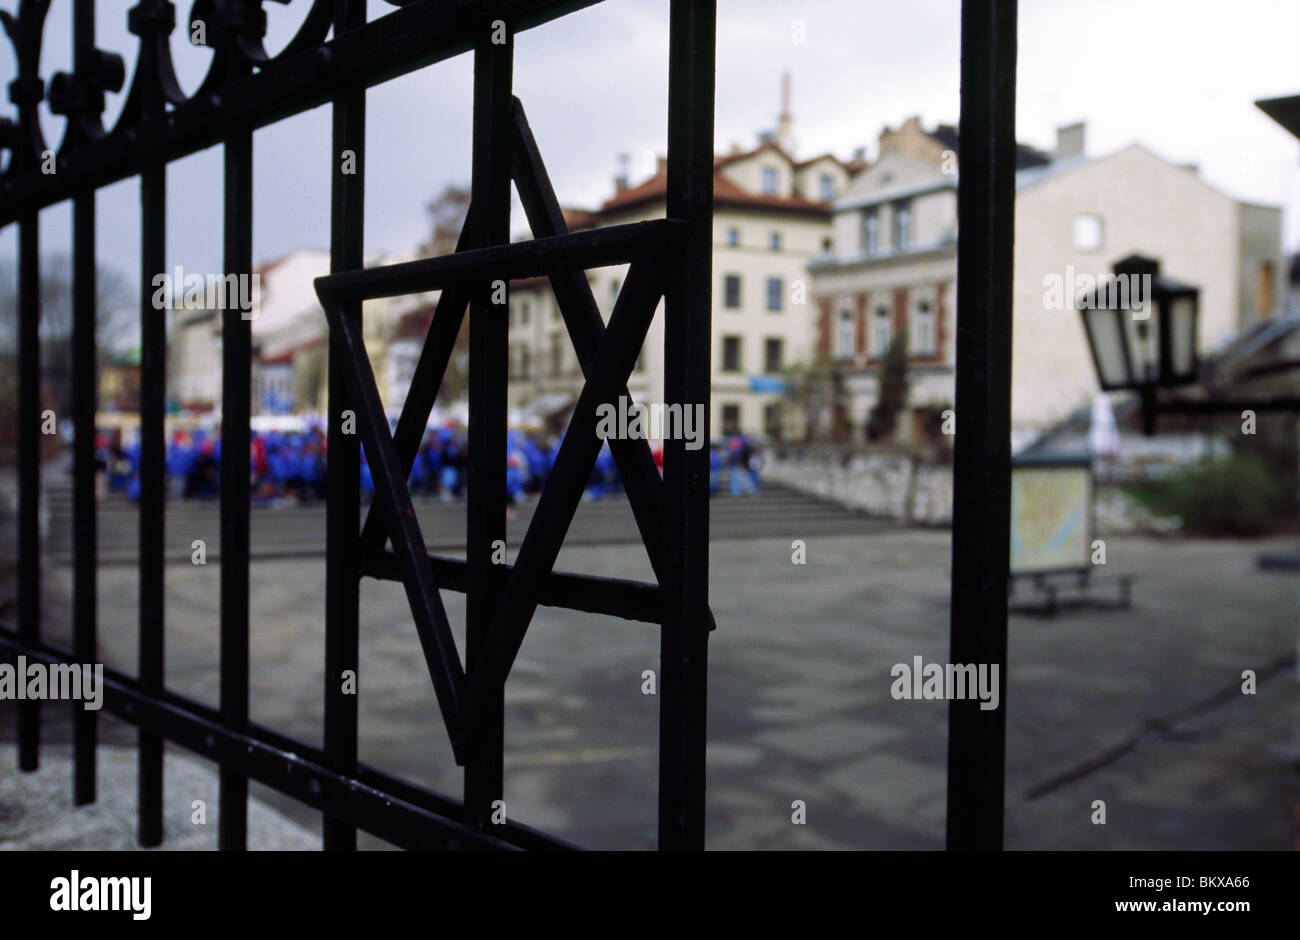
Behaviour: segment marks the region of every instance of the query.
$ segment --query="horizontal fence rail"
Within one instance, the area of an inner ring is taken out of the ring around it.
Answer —
[[[708,607],[708,455],[668,441],[661,478],[645,439],[609,442],[655,575],[654,584],[553,570],[597,453],[596,406],[623,394],[658,303],[665,302],[668,404],[709,406],[715,3],[670,0],[668,213],[660,220],[570,233],[512,81],[514,36],[600,0],[389,0],[397,8],[367,23],[365,0],[313,0],[293,40],[274,57],[265,50],[266,17],[261,0],[200,0],[189,18],[203,18],[212,66],[194,94],[186,97],[176,79],[168,37],[179,25],[175,3],[139,0],[126,13],[139,47],[129,86],[123,58],[95,47],[93,0],[72,3],[74,70],[44,78],[39,71],[50,0],[18,0],[16,13],[0,13],[18,68],[8,89],[18,117],[1,120],[0,226],[17,224],[20,418],[18,623],[0,627],[0,657],[50,665],[92,662],[96,648],[94,425],[95,192],[108,184],[138,176],[141,196],[141,428],[138,676],[104,669],[104,708],[139,728],[138,839],[143,846],[163,842],[163,742],[178,744],[217,764],[220,774],[219,846],[246,849],[248,781],[263,783],[321,812],[326,850],[355,850],[359,830],[411,849],[567,849],[568,843],[491,813],[503,790],[504,688],[515,656],[539,604],[661,626],[659,845],[667,850],[703,848],[706,640],[715,623]],[[222,373],[220,703],[215,709],[168,691],[164,682],[164,444],[166,329],[145,288],[165,266],[166,166],[214,144],[224,152],[224,274],[252,274],[252,132],[327,102],[332,107],[331,151],[356,155],[356,173],[334,173],[331,185],[331,273],[315,284],[330,329],[326,547],[324,745],[315,748],[250,721],[249,475],[251,326],[233,297],[222,311]],[[455,254],[371,269],[362,266],[366,88],[462,53],[474,56],[473,198]],[[464,800],[438,795],[358,762],[358,697],[340,691],[339,675],[358,668],[360,577],[401,582],[457,763],[466,767]],[[500,285],[532,275],[549,277],[586,383],[514,565],[492,565],[490,547],[505,532],[506,320]],[[68,199],[73,203],[74,413],[74,613],[72,650],[43,642],[40,627],[40,324],[38,212]],[[469,538],[466,560],[428,555],[406,481],[456,339],[468,316],[470,324]],[[361,334],[361,301],[433,290],[442,292],[396,429],[390,432]],[[74,706],[74,795],[78,804],[95,801],[96,715]],[[585,269],[628,264],[629,274],[606,324],[594,300]],[[18,760],[23,771],[38,768],[40,705],[24,700],[18,710]],[[467,650],[461,659],[440,596],[442,588],[467,594]],[[363,444],[377,485],[369,516],[361,522],[358,468]],[[510,243],[510,186],[517,189],[534,238]],[[41,104],[67,119],[64,137],[52,153],[39,124]],[[113,128],[102,125],[106,96],[125,89],[125,106]],[[359,435],[341,431],[343,413],[355,414]]]

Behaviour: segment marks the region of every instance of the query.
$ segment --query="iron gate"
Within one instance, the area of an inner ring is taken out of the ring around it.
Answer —
[[[124,111],[112,130],[101,124],[106,95],[124,86],[124,62],[94,45],[94,0],[76,0],[73,11],[74,68],[48,82],[49,107],[68,119],[54,174],[40,172],[47,153],[36,110],[48,90],[37,70],[49,0],[21,0],[16,16],[3,15],[19,70],[9,89],[19,119],[0,125],[0,141],[12,156],[0,187],[0,224],[18,223],[20,244],[20,587],[18,631],[0,633],[6,652],[52,662],[92,662],[96,651],[94,435],[78,432],[74,446],[74,644],[66,651],[41,643],[39,597],[38,210],[68,198],[74,206],[74,427],[94,428],[95,190],[137,174],[141,185],[141,284],[164,269],[166,163],[217,143],[224,148],[224,274],[252,272],[252,139],[253,129],[332,102],[331,272],[316,285],[330,325],[324,748],[289,740],[249,721],[249,448],[251,325],[231,297],[223,313],[222,371],[220,709],[215,711],[163,688],[163,587],[165,327],[141,290],[142,400],[139,676],[106,671],[106,708],[139,727],[139,839],[146,846],[162,840],[162,741],[172,740],[220,764],[219,844],[224,850],[245,848],[248,779],[260,781],[322,810],[326,849],[355,848],[358,827],[406,848],[549,848],[563,843],[516,823],[492,824],[492,803],[502,798],[504,682],[539,603],[661,624],[660,847],[703,847],[705,678],[707,642],[708,457],[667,441],[662,480],[645,440],[610,441],[659,584],[553,572],[553,565],[598,449],[595,405],[622,393],[660,297],[665,300],[668,401],[709,401],[714,6],[682,0],[671,2],[667,219],[569,234],[522,108],[511,89],[514,35],[598,0],[421,0],[366,23],[364,0],[314,0],[295,38],[273,58],[263,48],[267,19],[260,0],[197,0],[190,19],[204,22],[213,65],[196,93],[186,98],[175,79],[168,43],[177,15],[169,0],[140,0],[127,14],[140,48]],[[362,271],[366,87],[466,51],[474,58],[472,199],[456,254],[405,265]],[[357,762],[357,696],[343,693],[339,677],[358,663],[358,592],[360,576],[402,581],[457,763],[465,767],[464,802],[429,792]],[[587,382],[514,566],[491,564],[493,542],[505,538],[507,318],[498,279],[548,275]],[[466,309],[471,319],[467,561],[428,556],[405,483]],[[359,332],[361,299],[438,288],[442,292],[399,423],[391,436]],[[95,800],[96,715],[76,709],[74,732],[75,802]],[[592,297],[584,268],[628,262],[628,280],[606,327]],[[40,733],[38,703],[19,704],[19,763],[25,771],[37,767]],[[438,592],[441,587],[467,595],[467,650],[462,665]],[[376,502],[360,530],[359,435],[376,479]],[[536,239],[510,245],[510,185],[514,180]],[[359,434],[344,434],[341,413],[354,410]],[[355,174],[338,172],[343,152],[355,154]]]
[[[93,428],[95,411],[95,191],[136,175],[141,187],[141,284],[164,269],[167,163],[219,143],[224,151],[224,266],[227,276],[252,272],[252,134],[255,129],[329,102],[334,112],[330,161],[351,150],[358,172],[331,174],[331,274],[316,283],[330,325],[324,747],[292,740],[249,721],[249,446],[251,331],[234,300],[223,311],[222,371],[220,708],[212,709],[163,687],[165,332],[141,289],[142,350],[139,674],[105,670],[105,708],[139,728],[139,841],[146,846],[162,842],[162,741],[173,741],[220,765],[219,845],[245,849],[248,780],[264,783],[322,811],[326,849],[355,849],[357,828],[409,848],[559,848],[562,842],[517,823],[491,824],[491,806],[502,795],[503,683],[539,603],[661,625],[659,844],[664,849],[703,848],[708,584],[708,452],[667,441],[661,480],[645,441],[610,442],[658,583],[646,584],[552,571],[596,450],[595,405],[623,393],[658,300],[665,299],[665,396],[669,404],[709,403],[715,1],[670,0],[667,212],[662,220],[569,233],[512,82],[513,35],[601,0],[387,0],[399,9],[366,23],[364,0],[314,0],[295,38],[275,57],[266,53],[264,0],[195,0],[190,18],[204,21],[214,61],[198,91],[187,98],[175,79],[168,42],[177,14],[170,0],[138,0],[127,16],[140,48],[125,106],[113,129],[102,126],[105,95],[123,89],[125,63],[94,45],[94,0],[73,0],[74,71],[41,79],[38,63],[50,0],[19,0],[17,15],[2,14],[19,73],[8,87],[18,120],[0,122],[0,145],[11,157],[0,181],[0,226],[17,223],[19,235],[19,606],[17,631],[0,627],[0,654],[53,663],[92,663],[96,651],[94,435],[78,432],[74,445],[74,642],[70,651],[41,642],[39,595],[39,209],[70,199],[73,207],[74,427]],[[952,628],[953,661],[1005,663],[1009,443],[1010,305],[1016,8],[1015,0],[965,0],[962,11],[962,181],[959,191],[958,360]],[[472,199],[456,253],[390,267],[362,269],[365,91],[374,84],[468,51],[474,56]],[[457,762],[466,768],[463,802],[431,792],[358,762],[356,701],[335,678],[358,663],[358,585],[362,575],[402,582]],[[553,472],[512,568],[490,564],[491,544],[505,535],[506,317],[492,282],[547,275],[586,380]],[[470,315],[470,450],[467,561],[428,556],[406,487],[407,474],[466,311]],[[1001,847],[1004,712],[954,700],[950,710],[949,846]],[[362,300],[437,288],[442,291],[397,428],[390,436],[360,334]],[[74,707],[74,801],[95,800],[96,714]],[[582,273],[586,267],[624,263],[631,269],[607,326]],[[341,429],[343,410],[353,410],[376,480],[376,502],[359,528],[359,441]],[[19,702],[18,756],[23,771],[38,767],[40,705]],[[461,663],[437,592],[442,588],[467,594],[467,650]],[[48,92],[50,110],[68,119],[54,174],[41,171],[49,152],[37,113]],[[514,181],[535,239],[509,244],[510,183]]]

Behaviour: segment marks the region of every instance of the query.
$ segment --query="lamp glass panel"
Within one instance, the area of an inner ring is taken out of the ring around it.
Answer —
[[[1115,311],[1106,309],[1084,310],[1086,330],[1096,359],[1101,385],[1106,388],[1122,388],[1130,384],[1124,356],[1123,344],[1124,340]]]
[[[1159,374],[1159,330],[1161,305],[1165,302],[1158,297],[1148,301],[1138,310],[1127,309],[1122,312],[1122,319],[1127,338],[1128,349],[1132,364],[1135,384],[1157,381]]]
[[[1184,296],[1173,300],[1170,305],[1169,320],[1171,361],[1169,366],[1172,377],[1181,380],[1193,379],[1196,367],[1195,302],[1192,297]]]

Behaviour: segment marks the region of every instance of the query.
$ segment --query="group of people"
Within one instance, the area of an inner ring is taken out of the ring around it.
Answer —
[[[317,428],[302,432],[250,432],[249,469],[252,501],[256,505],[277,505],[285,501],[308,502],[325,498],[325,434]],[[176,430],[166,444],[164,469],[169,495],[180,499],[213,499],[220,495],[221,440],[219,434],[201,429],[189,431]],[[134,502],[140,494],[141,442],[138,435],[124,445],[116,433],[100,432],[96,435],[96,464],[105,476],[109,490],[125,493]]]
[[[250,433],[249,467],[252,502],[260,507],[307,503],[325,499],[327,440],[323,429],[313,428],[303,431]],[[465,495],[468,461],[468,442],[465,428],[449,425],[428,431],[412,464],[407,483],[413,495],[451,502]],[[220,495],[221,437],[212,430],[175,430],[167,444],[164,468],[171,496],[181,499],[213,499]],[[561,444],[558,438],[544,444],[532,433],[510,428],[506,443],[506,495],[511,508],[542,489],[552,470]],[[746,496],[758,492],[760,458],[756,444],[744,436],[734,436],[710,447],[710,493],[721,491],[724,473],[731,496]],[[110,490],[125,493],[131,500],[139,500],[141,451],[139,436],[124,445],[116,433],[102,432],[96,434],[96,459]],[[588,479],[584,498],[597,501],[622,490],[622,482],[607,442],[601,448]],[[361,454],[360,483],[363,500],[374,497],[374,479],[363,448]],[[654,459],[662,474],[662,448],[653,448]]]

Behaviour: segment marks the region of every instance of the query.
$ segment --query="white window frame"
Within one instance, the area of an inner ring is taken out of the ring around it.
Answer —
[[[855,316],[853,310],[847,307],[841,307],[836,316],[834,341],[835,345],[835,358],[839,360],[853,359],[856,352],[856,329]]]
[[[933,355],[936,351],[936,313],[930,298],[921,298],[913,306],[911,328],[909,332],[909,345],[913,354],[923,356]]]
[[[888,306],[877,306],[872,311],[869,325],[868,340],[869,353],[872,358],[883,358],[887,351],[892,338],[892,324]]]

